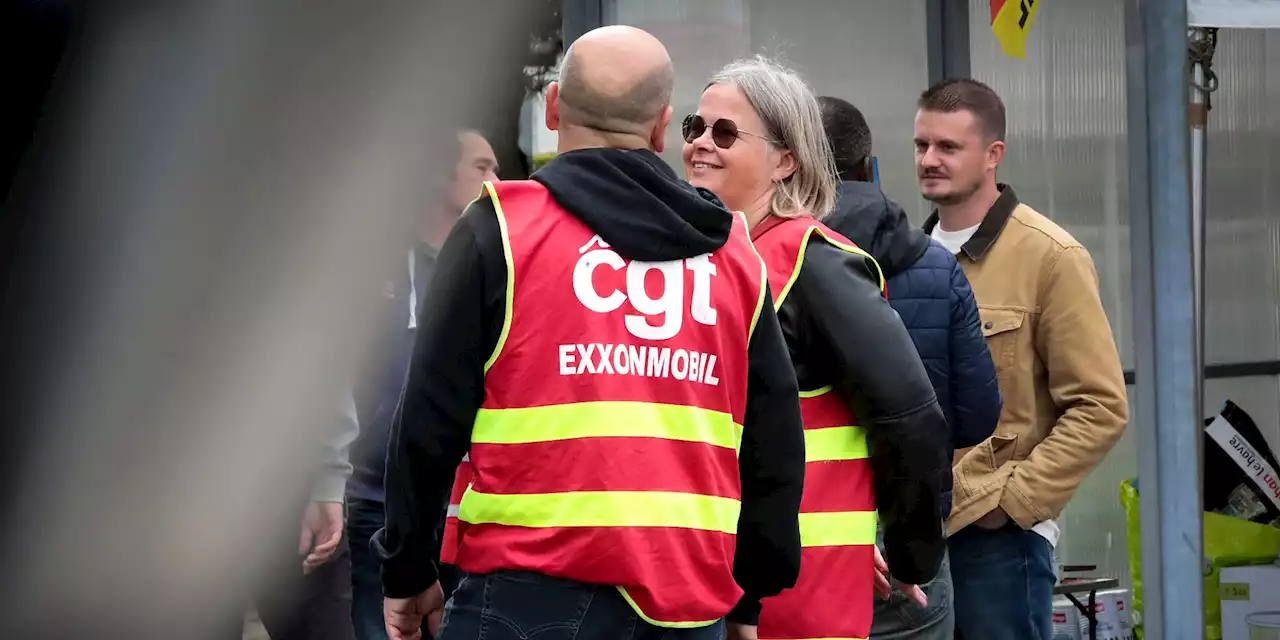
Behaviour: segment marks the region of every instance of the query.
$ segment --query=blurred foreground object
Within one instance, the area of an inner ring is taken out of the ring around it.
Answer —
[[[527,23],[543,3],[479,0],[468,2],[301,3],[291,2],[110,3],[92,6],[63,55],[32,146],[5,202],[6,245],[0,363],[5,370],[9,505],[4,514],[5,589],[0,620],[2,637],[225,637],[225,612],[240,608],[274,535],[298,527],[297,498],[304,496],[333,405],[370,336],[356,293],[377,276],[396,238],[410,230],[444,155],[432,151],[451,142],[460,115],[482,119],[502,85],[481,79],[502,77],[528,51]]]

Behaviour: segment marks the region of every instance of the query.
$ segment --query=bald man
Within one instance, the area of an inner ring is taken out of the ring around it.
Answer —
[[[713,195],[682,182],[658,156],[671,115],[673,72],[668,54],[656,39],[639,29],[617,26],[593,30],[572,44],[547,95],[547,127],[559,132],[558,156],[529,180],[486,185],[481,198],[470,205],[442,248],[393,432],[386,477],[387,524],[373,543],[382,560],[387,628],[391,638],[418,638],[422,620],[444,640],[525,638],[555,628],[578,639],[722,638],[727,615],[732,638],[753,638],[760,600],[795,584],[800,558],[798,515],[805,461],[798,390],[758,256],[750,244],[743,218],[726,210]],[[432,550],[441,502],[453,485],[441,557],[466,573],[445,608]]]

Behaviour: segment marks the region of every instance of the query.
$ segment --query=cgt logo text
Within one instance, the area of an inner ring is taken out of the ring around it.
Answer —
[[[682,260],[660,262],[626,261],[597,235],[579,249],[580,257],[575,265],[572,278],[575,297],[589,310],[603,314],[612,313],[628,303],[635,312],[624,314],[623,322],[628,333],[642,340],[663,341],[677,336],[683,327],[685,316],[685,271],[693,274],[688,316],[695,322],[707,326],[716,326],[717,314],[711,303],[711,284],[717,270],[707,253]],[[690,350],[630,344],[591,344],[561,344],[558,349],[559,371],[563,375],[602,374],[667,378],[718,386],[716,373],[717,355]],[[595,273],[602,268],[617,272],[625,270],[622,290],[615,285],[606,290],[596,286]],[[661,276],[661,293],[655,297],[646,290],[646,279],[652,271]]]
[[[598,236],[594,236],[588,243],[579,249],[581,255],[573,270],[573,286],[576,297],[587,309],[600,313],[611,313],[628,301],[638,314],[627,314],[624,321],[627,331],[637,338],[658,341],[670,339],[678,334],[683,324],[685,269],[694,274],[689,315],[698,323],[709,326],[716,325],[717,313],[711,306],[711,278],[716,275],[716,266],[709,261],[709,253],[682,260],[661,262],[626,261]],[[595,271],[602,267],[618,271],[625,268],[625,290],[598,291],[593,282]],[[645,287],[645,279],[652,270],[662,276],[662,294],[656,298],[650,297]]]

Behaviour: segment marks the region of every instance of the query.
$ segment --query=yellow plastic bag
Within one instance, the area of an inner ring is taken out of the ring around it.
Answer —
[[[1219,591],[1220,569],[1227,567],[1272,563],[1280,553],[1280,528],[1251,522],[1214,513],[1204,513],[1204,545],[1205,565],[1204,590],[1205,640],[1222,640],[1221,617],[1221,601]],[[1119,489],[1120,500],[1126,515],[1127,550],[1133,586],[1133,609],[1140,615],[1143,609],[1143,591],[1141,557],[1141,544],[1138,490],[1133,487],[1133,479],[1122,482]],[[1139,639],[1143,637],[1142,626],[1134,624]]]

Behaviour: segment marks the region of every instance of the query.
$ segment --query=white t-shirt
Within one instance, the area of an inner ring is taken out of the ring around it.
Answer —
[[[965,243],[969,241],[979,228],[980,224],[956,231],[944,231],[939,223],[932,229],[931,236],[953,254],[958,254]],[[1056,548],[1060,535],[1060,528],[1055,520],[1046,520],[1035,525],[1032,530],[1049,542],[1050,546]]]
[[[930,236],[937,241],[954,254],[958,254],[961,250],[964,244],[969,241],[979,228],[980,223],[964,229],[953,231],[944,231],[939,223],[933,229]]]

